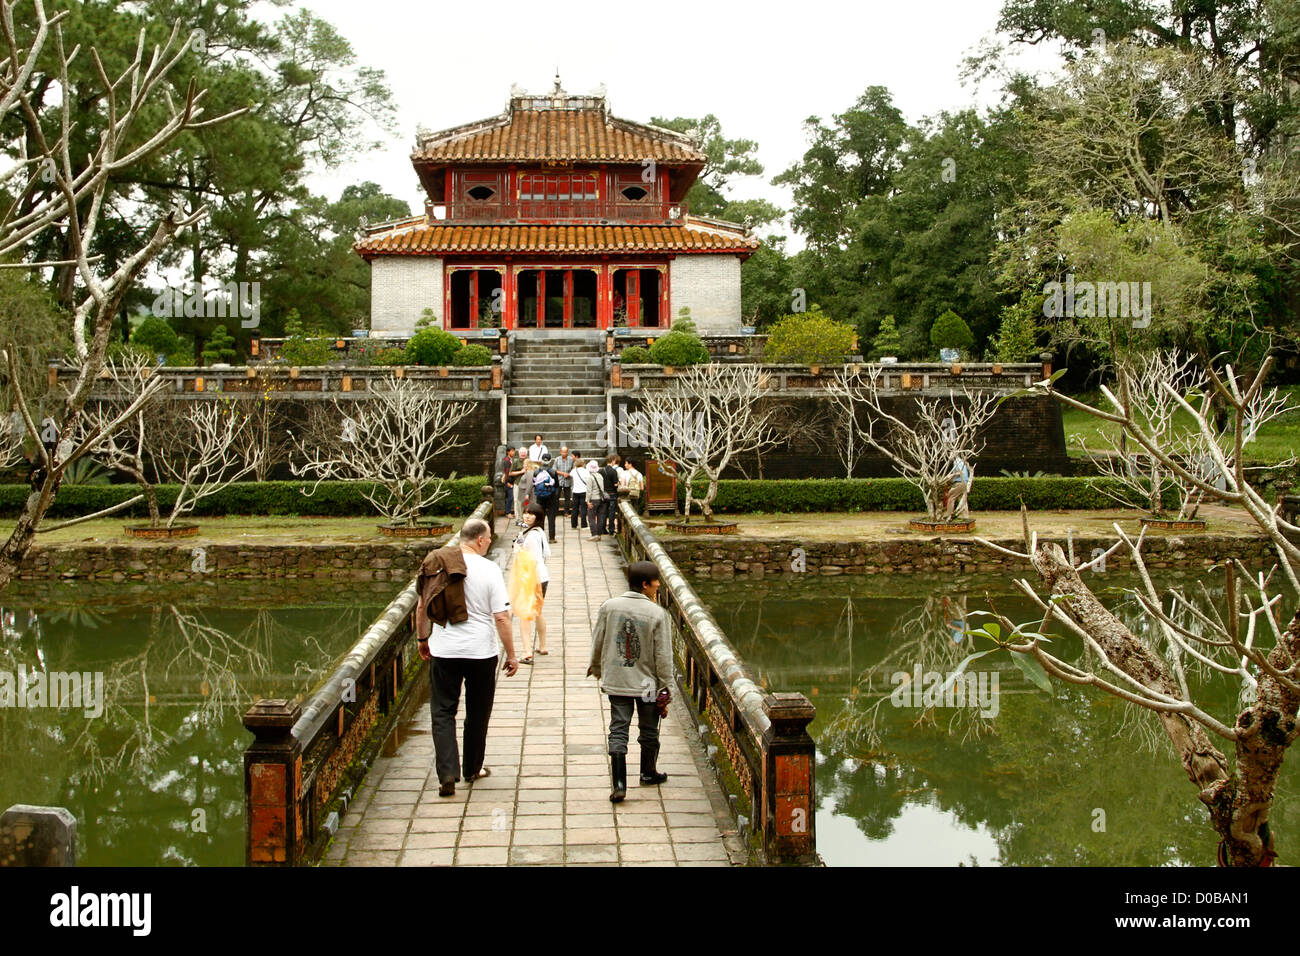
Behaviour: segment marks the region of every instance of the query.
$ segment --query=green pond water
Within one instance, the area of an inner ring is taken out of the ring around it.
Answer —
[[[243,865],[244,854],[243,751],[253,737],[242,728],[241,714],[259,696],[302,699],[399,591],[398,584],[299,581],[130,586],[111,584],[18,582],[0,594],[0,682],[24,669],[28,675],[78,672],[103,675],[102,699],[92,693],[74,702],[88,706],[27,708],[0,705],[0,809],[18,803],[64,806],[78,818],[79,864],[92,866]]]
[[[960,622],[992,602],[1015,623],[1040,619],[1027,598],[1012,591],[1006,578],[902,576],[810,580],[786,578],[755,583],[696,581],[694,585],[735,647],[770,691],[802,691],[819,711],[809,731],[817,742],[817,844],[828,865],[1213,865],[1216,839],[1196,794],[1152,715],[1093,689],[1054,684],[1052,696],[1035,689],[1002,651],[971,664],[970,671],[983,673],[985,699],[976,695],[976,707],[923,707],[910,690],[917,671],[948,674],[973,647]],[[1270,822],[1283,862],[1292,862],[1300,828],[1295,762],[1283,769]],[[1202,707],[1229,725],[1236,712],[1237,684],[1225,676],[1188,672],[1189,683]],[[1115,589],[1105,600],[1133,627],[1138,616],[1120,592],[1125,580],[1092,583]],[[1081,642],[1061,635],[1053,642],[1058,657],[1080,662]],[[1231,747],[1216,737],[1215,744],[1231,758]],[[994,672],[998,678],[995,708],[991,696]],[[968,618],[974,628],[986,619]]]

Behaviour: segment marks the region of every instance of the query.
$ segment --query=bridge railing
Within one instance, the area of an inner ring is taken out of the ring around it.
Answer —
[[[737,815],[745,817],[767,864],[817,864],[815,820],[815,745],[806,728],[816,716],[815,706],[801,693],[767,693],[759,684],[686,579],[632,507],[622,500],[620,541],[628,561],[651,560],[659,567],[663,582],[660,597],[673,619],[680,639],[678,669],[694,717],[718,742],[715,756],[723,784],[734,793]]]
[[[940,363],[899,363],[879,366],[884,391],[985,390],[1013,392],[1030,386],[1050,374],[1050,367],[1040,363],[965,363],[948,365]],[[826,366],[761,364],[759,387],[770,392],[824,392],[835,379],[838,366]],[[622,364],[611,369],[611,387],[625,391],[650,390],[669,387],[677,374],[658,365]]]
[[[294,866],[314,863],[324,851],[353,793],[414,690],[425,685],[418,677],[425,672],[414,649],[412,618],[416,597],[414,577],[342,658],[333,671],[301,705],[289,699],[260,699],[244,715],[243,724],[255,737],[244,753],[247,866]],[[491,521],[491,500],[485,500],[471,515]],[[459,543],[459,531],[448,543]]]

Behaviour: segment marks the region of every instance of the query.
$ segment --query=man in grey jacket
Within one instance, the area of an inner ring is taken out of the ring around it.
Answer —
[[[632,711],[636,709],[641,761],[640,784],[645,786],[662,784],[668,777],[655,769],[659,745],[659,718],[665,716],[674,672],[670,616],[656,601],[661,584],[658,567],[651,561],[637,561],[627,569],[629,590],[604,602],[599,610],[593,635],[591,660],[587,675],[599,678],[601,691],[609,696],[611,709],[608,744],[611,761],[612,803],[624,800],[627,786],[626,758]]]

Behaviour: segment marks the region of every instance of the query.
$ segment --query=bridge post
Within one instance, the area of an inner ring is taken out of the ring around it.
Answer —
[[[763,735],[763,778],[762,797],[764,804],[762,813],[763,843],[770,864],[812,865],[817,862],[815,831],[815,745],[806,728],[816,715],[815,706],[801,693],[777,693],[768,695],[763,701],[763,709],[771,723]]]
[[[244,755],[244,768],[247,821],[246,866],[293,866],[301,849],[304,822],[301,815],[302,763],[301,745],[291,732],[302,712],[300,706],[291,700],[263,699],[253,704],[243,717],[243,725],[256,736]]]
[[[71,867],[76,865],[77,849],[77,821],[74,815],[65,808],[16,804],[0,814],[0,867]]]

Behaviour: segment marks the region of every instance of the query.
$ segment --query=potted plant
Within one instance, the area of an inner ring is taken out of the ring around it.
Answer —
[[[961,350],[970,348],[975,340],[968,324],[950,308],[935,320],[930,331],[930,342],[940,350],[940,356],[943,361],[951,363],[959,361],[961,356]]]

